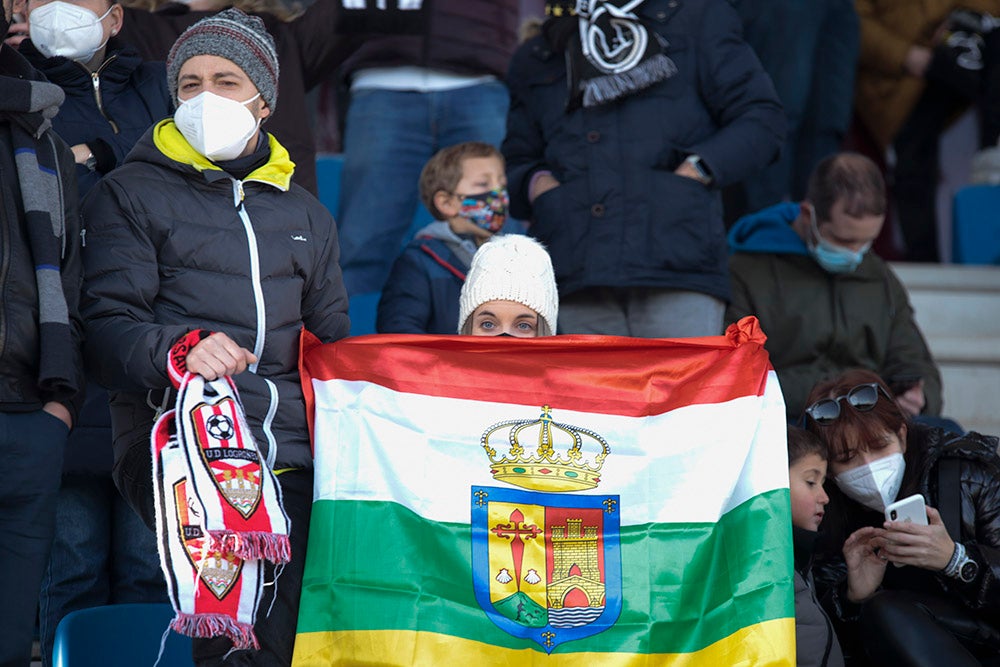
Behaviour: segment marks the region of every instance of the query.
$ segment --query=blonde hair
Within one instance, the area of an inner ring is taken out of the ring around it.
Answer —
[[[496,147],[486,143],[474,141],[461,143],[441,149],[426,163],[421,172],[419,182],[421,201],[436,220],[445,220],[446,216],[438,210],[433,200],[437,192],[453,193],[463,176],[464,160],[471,158],[496,158],[504,165],[503,156]]]

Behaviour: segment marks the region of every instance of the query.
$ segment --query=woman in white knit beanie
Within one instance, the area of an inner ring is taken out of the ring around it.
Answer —
[[[465,335],[531,337],[553,335],[556,330],[558,311],[558,293],[550,257],[544,247],[532,238],[522,235],[496,236],[480,247],[474,256],[460,295],[460,309],[458,332]]]

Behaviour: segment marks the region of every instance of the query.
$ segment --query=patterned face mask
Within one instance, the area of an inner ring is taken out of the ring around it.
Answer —
[[[462,200],[458,216],[469,220],[481,228],[494,234],[502,228],[507,216],[509,201],[508,193],[505,189],[497,189],[475,195],[458,195]]]

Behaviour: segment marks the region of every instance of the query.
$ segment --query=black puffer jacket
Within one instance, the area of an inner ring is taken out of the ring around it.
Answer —
[[[86,198],[83,209],[89,236],[84,251],[85,283],[82,309],[87,323],[87,359],[99,382],[112,389],[112,418],[117,458],[135,442],[148,438],[154,412],[150,404],[160,404],[169,385],[166,356],[174,343],[192,329],[220,331],[259,356],[258,366],[235,377],[250,423],[264,453],[274,467],[311,467],[311,454],[297,364],[300,329],[304,326],[326,343],[348,335],[347,299],[338,263],[339,251],[334,219],[318,200],[290,181],[292,168],[287,152],[271,137],[271,159],[240,183],[196,153],[176,129],[172,119],[157,124],[139,143],[120,168],[108,175]]]
[[[998,439],[972,432],[960,437],[940,429],[911,424],[908,429],[904,457],[906,467],[898,499],[920,492],[928,506],[939,508],[938,465],[942,459],[956,459],[960,462],[959,475],[961,482],[961,513],[960,540],[965,546],[969,556],[979,564],[979,575],[969,583],[915,567],[887,568],[882,587],[889,590],[942,591],[960,600],[971,609],[980,610],[984,619],[1000,627],[1000,457],[997,453]],[[884,519],[881,513],[872,511],[845,497],[834,484],[828,483],[827,489],[831,499],[823,526],[827,536],[817,555],[814,571],[818,584],[826,590],[838,615],[849,619],[852,606],[844,600],[842,583],[846,580],[846,566],[840,549],[849,534],[865,525],[881,526]]]
[[[164,63],[144,63],[136,51],[126,46],[115,36],[108,41],[105,62],[93,74],[80,64],[63,57],[46,58],[28,39],[20,45],[19,51],[53,83],[63,89],[67,97],[53,121],[53,127],[62,139],[71,146],[83,143],[89,144],[99,162],[94,172],[82,165],[75,166],[81,200],[103,175],[119,165],[135,144],[153,124],[174,113],[166,83],[166,73]]]
[[[551,255],[561,295],[594,286],[646,286],[698,291],[728,301],[729,287],[726,244],[719,187],[737,183],[776,157],[784,137],[785,119],[773,86],[750,47],[742,40],[739,18],[725,0],[646,0],[634,10],[668,45],[665,51],[679,69],[675,75],[614,103],[567,112],[566,55],[555,52],[543,36],[528,41],[513,55],[508,76],[511,98],[507,135],[502,148],[507,164],[512,216],[534,222],[528,232],[544,243]],[[690,153],[699,155],[714,175],[714,188],[672,173]],[[528,203],[528,187],[534,172],[548,169],[561,184]]]

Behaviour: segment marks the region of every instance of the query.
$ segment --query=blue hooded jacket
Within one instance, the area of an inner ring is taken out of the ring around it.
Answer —
[[[777,204],[741,218],[731,228],[727,237],[730,255],[738,252],[759,254],[763,253],[809,255],[807,246],[790,225],[799,216],[800,204],[785,202]]]

